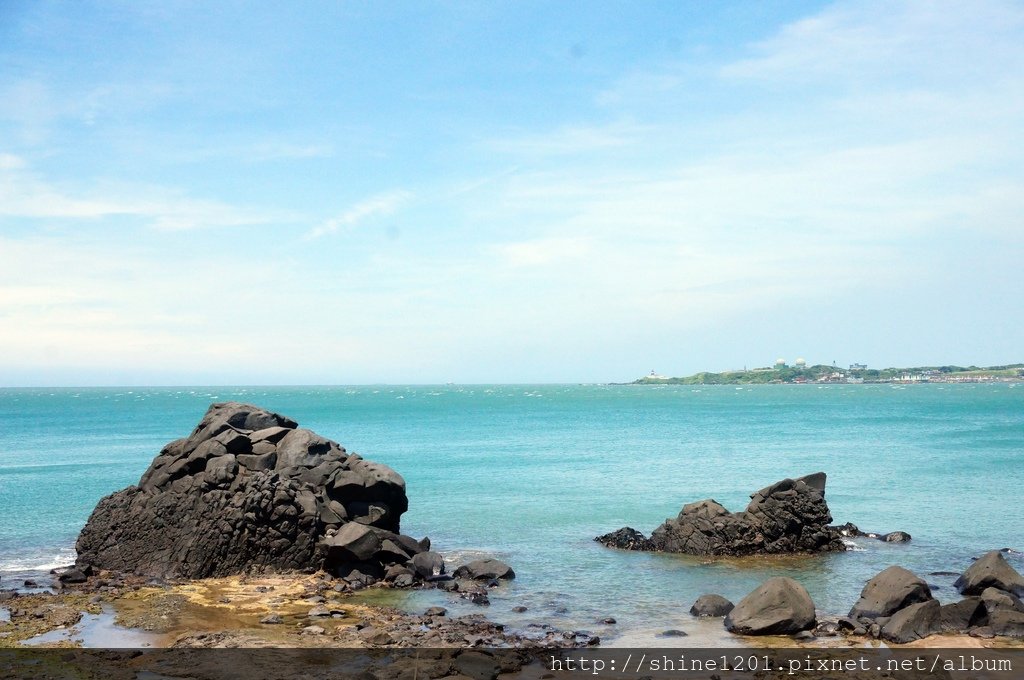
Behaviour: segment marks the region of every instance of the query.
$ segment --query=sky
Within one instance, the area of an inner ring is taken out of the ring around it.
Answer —
[[[888,366],[1024,362],[1024,5],[1019,2],[422,2],[64,2],[0,0],[0,385],[122,385],[603,382],[770,365],[778,358]]]

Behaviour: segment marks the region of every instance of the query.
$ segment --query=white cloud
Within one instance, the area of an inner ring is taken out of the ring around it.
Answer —
[[[153,227],[163,230],[180,230],[260,224],[288,217],[278,212],[239,207],[219,201],[192,198],[181,192],[160,187],[132,185],[106,186],[87,190],[59,187],[34,172],[22,158],[11,154],[0,154],[0,217],[32,218],[93,219],[125,215],[143,218]]]
[[[860,83],[872,79],[898,80],[927,73],[944,78],[975,74],[990,77],[1002,69],[1015,69],[1021,62],[1018,31],[1024,24],[1024,10],[1018,2],[980,1],[971,3],[870,0],[853,3],[839,3],[814,16],[799,20],[782,28],[776,35],[754,46],[755,55],[725,66],[720,70],[725,77],[793,82],[812,80],[836,83],[838,79]]]
[[[328,220],[306,233],[306,239],[314,239],[334,233],[343,228],[349,228],[373,217],[390,215],[412,198],[412,193],[402,190],[393,190],[374,195],[355,204],[336,217]]]

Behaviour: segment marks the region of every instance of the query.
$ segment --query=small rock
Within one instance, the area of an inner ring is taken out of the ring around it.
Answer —
[[[617,620],[613,617],[607,617],[605,618],[600,620],[599,622],[603,624],[609,625],[613,625],[617,623]]]
[[[525,606],[520,605],[518,606],[513,607],[511,611],[517,613],[522,613],[527,611],[529,609]]]
[[[360,633],[360,637],[369,644],[376,645],[385,645],[392,644],[394,640],[391,635],[384,631],[381,631],[370,628]]]
[[[276,624],[283,624],[283,618],[278,614],[274,613],[264,617],[260,621],[261,624],[273,625]]]
[[[313,608],[308,612],[307,616],[311,618],[323,617],[327,617],[331,615],[331,611],[326,607],[321,605]]]
[[[661,632],[656,636],[662,638],[687,637],[688,635],[686,632],[678,629],[670,629]]]
[[[425,616],[436,617],[442,617],[446,615],[448,611],[443,607],[435,606],[427,609],[424,614]]]
[[[306,626],[307,627],[302,628],[302,634],[311,635],[322,635],[326,632],[324,628],[316,625]]]

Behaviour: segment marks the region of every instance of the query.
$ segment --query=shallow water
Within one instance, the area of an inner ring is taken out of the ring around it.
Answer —
[[[141,648],[158,646],[162,639],[160,635],[123,627],[116,624],[114,611],[108,607],[104,607],[103,611],[97,614],[84,613],[79,622],[73,626],[66,628],[59,628],[22,641],[21,645],[32,646],[42,646],[51,645],[66,641],[78,643],[83,648]]]
[[[74,539],[99,497],[135,482],[164,442],[188,434],[211,401],[235,399],[274,409],[366,456],[391,465],[407,479],[411,510],[402,518],[403,532],[427,536],[455,562],[479,554],[493,554],[513,564],[519,578],[494,592],[486,611],[437,592],[394,601],[415,610],[432,604],[473,611],[516,626],[540,621],[614,636],[694,626],[685,613],[699,594],[716,591],[736,601],[770,575],[790,575],[804,583],[823,612],[846,613],[866,580],[893,562],[912,568],[935,585],[940,600],[954,599],[951,576],[925,576],[932,571],[963,571],[972,558],[992,548],[1024,548],[1018,512],[1024,473],[1024,390],[992,385],[914,385],[901,390],[882,385],[708,387],[674,386],[488,386],[262,388],[0,389],[0,499],[0,574],[6,587],[12,574],[36,573],[72,561]],[[715,560],[615,551],[593,543],[592,537],[629,524],[647,533],[687,502],[712,497],[735,511],[743,508],[752,492],[776,480],[821,470],[829,472],[827,497],[836,522],[851,521],[868,531],[907,530],[915,538],[908,546],[858,539],[855,552],[790,559]],[[619,620],[607,633],[596,621],[609,615]],[[522,615],[510,611],[517,604],[529,607]],[[1022,570],[1021,555],[1008,556]]]

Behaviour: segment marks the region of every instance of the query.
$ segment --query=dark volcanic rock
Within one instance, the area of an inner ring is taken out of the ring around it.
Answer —
[[[1007,592],[991,587],[985,589],[982,593],[980,597],[989,616],[1000,610],[1014,611],[1024,613],[1024,603],[1017,597]]]
[[[487,559],[475,560],[459,567],[455,570],[454,575],[457,578],[469,578],[476,580],[515,579],[515,574],[510,566],[496,559],[489,558]]]
[[[989,617],[989,625],[994,635],[1018,638],[1024,638],[1024,613],[1004,609],[996,612]]]
[[[728,615],[734,607],[732,602],[720,595],[714,594],[706,594],[699,597],[691,607],[689,611],[691,615],[699,617],[722,617]]]
[[[426,551],[415,555],[412,560],[412,566],[416,573],[423,578],[427,579],[444,574],[446,569],[443,558],[440,554],[430,551]]]
[[[791,634],[813,628],[815,623],[815,606],[809,595],[800,583],[787,577],[776,577],[768,580],[741,600],[729,613],[724,622],[726,629],[733,633],[745,635],[778,635]]]
[[[983,601],[980,597],[972,596],[958,602],[940,606],[939,627],[942,632],[965,632],[969,629],[987,625],[988,617]]]
[[[940,612],[941,608],[937,600],[930,600],[913,604],[898,611],[882,626],[881,637],[888,641],[902,644],[926,637],[940,631]]]
[[[77,584],[86,582],[87,580],[86,570],[77,568],[69,568],[58,576],[58,581],[62,583]]]
[[[136,485],[102,498],[77,540],[78,564],[151,576],[198,578],[255,571],[327,568],[337,574],[344,570],[383,575],[385,565],[408,561],[420,545],[414,539],[398,535],[400,517],[408,508],[404,479],[388,467],[365,460],[283,416],[249,405],[232,402],[213,404],[191,434],[165,446]]]
[[[625,528],[597,538],[603,544],[627,549],[650,550],[698,555],[738,555],[838,551],[845,550],[839,529],[828,526],[832,519],[824,497],[825,473],[816,473],[806,477],[782,480],[753,494],[745,512],[732,513],[712,499],[686,504],[676,518],[667,520],[653,532],[649,540],[633,529]]]
[[[615,531],[595,538],[594,540],[606,546],[620,549],[646,551],[655,550],[653,544],[639,531],[630,527],[624,527]]]
[[[873,618],[890,616],[909,605],[928,601],[933,599],[928,585],[913,573],[899,566],[892,566],[882,571],[868,582],[863,589],[860,598],[851,610],[849,616],[854,619],[862,617]]]
[[[954,586],[963,595],[980,595],[986,588],[993,587],[1013,594],[1019,597],[1024,597],[1024,579],[1005,559],[1000,551],[990,551],[974,562],[955,582]]]

